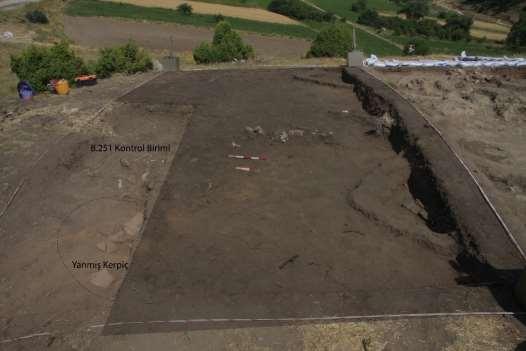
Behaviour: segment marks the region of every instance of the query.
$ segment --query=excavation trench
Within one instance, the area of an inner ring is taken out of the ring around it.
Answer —
[[[519,251],[499,221],[497,216],[477,188],[475,182],[436,129],[428,123],[421,113],[392,89],[365,71],[357,68],[344,69],[342,76],[344,81],[353,84],[354,90],[364,109],[376,119],[377,133],[385,133],[394,150],[402,153],[411,166],[412,171],[408,183],[411,193],[424,204],[428,215],[428,225],[436,232],[445,232],[454,233],[459,249],[457,260],[453,264],[459,271],[470,275],[458,278],[460,282],[477,285],[492,284],[502,284],[512,287],[524,263]]]
[[[496,231],[489,246],[472,226],[476,218],[464,218],[459,203],[451,196],[450,175],[461,187],[464,180],[449,157],[438,157],[421,144],[433,134],[420,124],[425,135],[415,134],[415,129],[401,107],[378,96],[376,87],[353,80],[356,95],[341,81],[341,71],[332,69],[292,69],[285,70],[211,71],[168,73],[126,96],[122,102],[190,106],[192,113],[186,130],[125,279],[115,300],[105,334],[119,334],[164,331],[183,328],[214,328],[263,323],[270,324],[290,323],[332,316],[366,316],[379,314],[496,311],[514,309],[506,288],[508,275],[521,263],[512,247]],[[374,135],[375,122],[368,112],[378,117],[389,111],[396,121],[387,139]],[[266,155],[267,161],[248,161],[229,159],[227,154]],[[246,132],[258,126],[264,133]],[[237,166],[250,168],[249,172],[237,170]]]

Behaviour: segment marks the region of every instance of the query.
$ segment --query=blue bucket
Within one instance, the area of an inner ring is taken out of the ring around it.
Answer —
[[[20,81],[17,86],[17,88],[20,99],[24,100],[28,100],[32,98],[34,95],[34,91],[29,82],[25,81]]]

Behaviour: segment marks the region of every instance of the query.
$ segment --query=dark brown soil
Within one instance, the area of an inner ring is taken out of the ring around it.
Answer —
[[[2,209],[17,186],[23,184],[0,222],[0,350],[96,350],[147,349],[218,350],[247,350],[260,347],[278,350],[362,349],[364,340],[372,340],[370,349],[432,351],[439,349],[470,350],[513,350],[525,333],[510,319],[500,316],[400,319],[267,327],[259,323],[240,323],[240,329],[233,323],[184,323],[185,329],[210,328],[214,329],[149,334],[101,335],[104,323],[144,322],[141,328],[106,328],[105,333],[126,333],[173,330],[165,318],[300,317],[350,314],[513,310],[506,292],[506,281],[467,281],[472,276],[461,272],[473,262],[455,259],[462,250],[428,175],[414,167],[421,163],[384,137],[372,135],[375,125],[349,87],[341,82],[339,70],[214,71],[163,75],[117,102],[105,104],[149,76],[115,77],[92,87],[73,90],[69,96],[39,96],[30,103],[6,102],[1,122]],[[93,285],[96,269],[73,270],[71,259],[90,262],[105,259],[131,261],[131,271],[110,272],[114,280],[107,288]],[[171,143],[171,153],[92,153],[88,147],[95,143]],[[138,215],[146,216],[145,235],[125,236],[125,241],[110,239]],[[225,158],[230,153],[266,153],[268,161],[237,161]],[[292,133],[285,144],[274,137],[274,131],[301,129]],[[262,125],[266,136],[247,134],[245,127]],[[112,252],[102,252],[99,245],[109,239],[114,243]],[[246,173],[233,169],[237,165],[256,167],[256,173]],[[132,262],[131,257],[137,244],[141,244]],[[106,112],[93,117],[104,104]],[[234,151],[232,142],[242,145]]]
[[[413,170],[419,163],[403,154],[385,138],[372,135],[374,125],[348,87],[338,85],[340,70],[227,71],[166,74],[123,99],[126,103],[188,104],[193,106],[193,115],[142,240],[135,254],[132,266],[113,305],[109,323],[122,325],[107,328],[106,333],[125,333],[165,330],[163,325],[127,325],[139,321],[161,321],[187,319],[283,318],[430,312],[493,310],[501,309],[489,289],[459,285],[459,267],[468,262],[451,263],[464,248],[458,245],[455,225],[451,221],[428,173]],[[266,155],[267,161],[240,161],[227,158],[230,153]],[[280,132],[301,129],[304,136],[289,136],[285,143],[279,139]],[[265,136],[245,132],[245,126],[262,126]],[[236,170],[236,166],[252,167],[249,173]],[[232,150],[232,141],[241,145],[240,149]],[[218,327],[200,323],[201,328]]]

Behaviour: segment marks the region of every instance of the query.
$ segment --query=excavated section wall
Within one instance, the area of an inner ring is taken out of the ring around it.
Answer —
[[[343,80],[354,85],[355,92],[362,103],[365,110],[374,116],[381,117],[388,113],[395,121],[397,127],[401,130],[407,144],[416,148],[423,156],[429,169],[435,178],[437,187],[444,201],[449,208],[460,230],[460,240],[469,254],[475,256],[480,260],[499,270],[512,270],[524,267],[524,262],[519,252],[471,177],[443,139],[429,124],[418,110],[387,85],[362,69],[358,68],[345,68],[343,72]]]

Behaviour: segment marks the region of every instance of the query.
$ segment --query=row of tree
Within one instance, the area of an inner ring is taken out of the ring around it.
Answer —
[[[351,9],[354,11],[359,11],[358,23],[377,28],[386,28],[392,30],[395,35],[404,35],[411,36],[420,35],[424,36],[450,40],[470,40],[470,30],[473,23],[472,18],[453,14],[445,16],[446,23],[442,25],[433,19],[425,18],[429,13],[429,2],[426,0],[394,0],[400,7],[399,13],[405,14],[406,18],[402,18],[395,16],[381,16],[376,10],[368,8],[365,0],[360,0],[355,3]]]
[[[426,17],[430,15],[431,8],[431,4],[430,0],[390,0],[398,5],[400,14],[404,14],[406,18],[382,16],[375,10],[368,8],[367,0],[357,0],[351,5],[351,10],[359,13],[358,22],[375,28],[386,28],[392,30],[395,35],[406,35],[413,36],[418,35],[456,41],[459,40],[471,40],[470,31],[474,21],[471,17],[454,14],[454,13],[442,12],[438,15],[441,19],[445,20],[445,24],[441,25],[438,21]],[[519,21],[514,24],[511,29],[506,40],[506,45],[512,49],[526,48],[526,6],[522,11]],[[466,0],[464,2],[495,9],[506,9],[520,1],[513,0]]]

